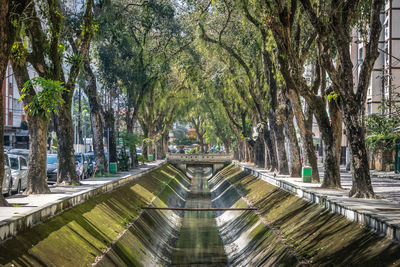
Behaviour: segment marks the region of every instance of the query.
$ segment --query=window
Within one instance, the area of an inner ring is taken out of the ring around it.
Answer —
[[[57,164],[57,156],[53,155],[48,155],[47,158],[47,164]]]
[[[75,161],[76,162],[82,163],[83,161],[82,160],[82,156],[80,154],[76,154],[74,155]]]
[[[8,159],[10,159],[11,169],[15,170],[19,170],[18,162],[18,158],[13,156],[9,156],[11,157]]]
[[[13,113],[12,112],[8,112],[8,125],[12,125],[13,121]]]
[[[20,157],[20,163],[21,167],[26,167],[27,165],[26,159],[22,157]]]
[[[361,64],[362,64],[363,60],[363,47],[361,47],[360,49],[359,47],[358,59],[358,63]]]

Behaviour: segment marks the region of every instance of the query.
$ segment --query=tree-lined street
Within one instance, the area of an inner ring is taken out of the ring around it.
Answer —
[[[163,159],[168,152],[211,153],[218,151],[233,153],[238,161],[250,163],[281,175],[302,177],[304,167],[312,169],[312,182],[320,183],[322,188],[341,189],[344,185],[341,178],[340,166],[346,163],[350,166],[352,180],[349,196],[355,198],[376,198],[369,170],[379,163],[381,169],[399,171],[395,145],[400,136],[399,131],[398,93],[391,67],[379,66],[384,59],[388,62],[396,58],[397,50],[381,50],[383,22],[381,12],[391,12],[383,0],[363,1],[261,1],[235,0],[207,1],[140,0],[120,1],[66,1],[62,0],[28,1],[2,0],[0,28],[0,83],[15,84],[23,104],[29,135],[29,151],[26,169],[27,185],[24,194],[49,194],[47,156],[51,152],[57,154],[56,185],[78,185],[86,175],[81,173],[82,166],[90,165],[98,173],[137,168],[140,162]],[[376,94],[376,79],[381,79],[380,101],[374,103],[369,97]],[[174,135],[180,124],[193,132],[179,138]],[[94,160],[86,158],[79,163],[76,153],[92,153]],[[2,145],[4,129],[0,128],[0,161],[4,158]],[[0,169],[0,183],[4,188],[4,170],[4,165]],[[1,194],[0,206],[9,205]],[[1,126],[7,115],[2,113],[0,117]],[[7,67],[14,72],[5,78]],[[318,163],[323,163],[323,171],[318,169]],[[382,78],[375,73],[382,70]],[[380,105],[372,110],[373,103]]]

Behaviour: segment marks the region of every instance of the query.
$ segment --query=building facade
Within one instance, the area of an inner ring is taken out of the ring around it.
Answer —
[[[27,148],[27,138],[28,134],[26,128],[23,124],[26,120],[22,102],[18,101],[20,97],[18,87],[12,69],[11,64],[8,64],[6,71],[5,78],[2,85],[3,107],[4,129],[4,144],[5,148]]]
[[[396,97],[396,93],[400,93],[400,26],[400,0],[386,0],[384,8],[381,13],[381,17],[382,29],[378,48],[379,54],[374,66],[371,76],[369,87],[367,93],[367,97],[365,109],[365,114],[384,114],[388,115],[392,113],[392,104],[400,100]],[[354,78],[354,82],[355,88],[358,84],[358,79],[362,63],[365,56],[365,46],[360,33],[355,30],[353,32],[353,42],[351,46],[351,52],[353,64]],[[382,108],[383,102],[386,105]]]

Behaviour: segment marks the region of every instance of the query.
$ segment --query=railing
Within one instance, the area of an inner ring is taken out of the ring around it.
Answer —
[[[233,159],[233,153],[220,153],[198,154],[186,154],[172,153],[168,153],[166,156],[167,161],[170,162],[205,162],[220,163],[231,162]]]

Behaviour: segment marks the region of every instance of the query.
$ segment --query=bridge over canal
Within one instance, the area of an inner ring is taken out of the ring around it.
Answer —
[[[186,172],[187,168],[192,167],[208,167],[212,168],[212,172],[215,173],[231,163],[233,159],[233,153],[226,153],[194,154],[186,154],[168,153],[166,157],[167,162],[175,166],[181,170],[181,171]]]

